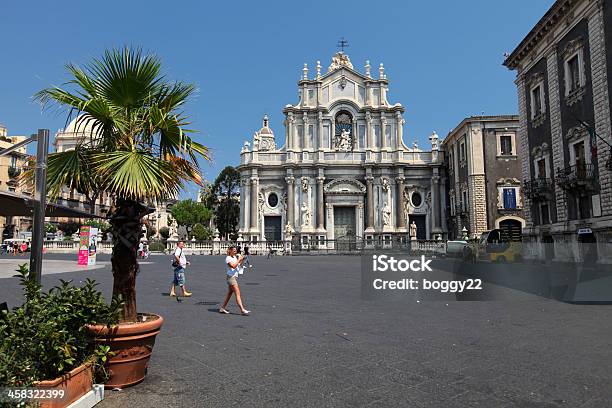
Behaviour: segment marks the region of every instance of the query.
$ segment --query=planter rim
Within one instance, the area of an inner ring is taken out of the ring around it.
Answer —
[[[87,361],[82,364],[76,367],[70,371],[59,376],[54,379],[38,381],[33,382],[33,387],[55,387],[61,383],[77,375],[81,372],[88,369],[93,366],[93,361]]]
[[[143,322],[129,323],[121,322],[115,325],[109,327],[102,324],[86,325],[87,328],[98,337],[123,337],[133,335],[139,335],[154,331],[159,331],[165,319],[160,315],[152,313],[139,313],[139,315],[150,316],[154,317]]]

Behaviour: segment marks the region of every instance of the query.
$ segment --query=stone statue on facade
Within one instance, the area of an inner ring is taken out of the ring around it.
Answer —
[[[303,192],[308,192],[309,188],[309,182],[308,178],[304,177],[302,178],[301,179],[301,187]]]
[[[341,133],[337,140],[336,147],[337,150],[342,151],[350,151],[351,147],[351,138],[350,133],[347,129],[342,129]]]
[[[286,240],[290,240],[292,238],[292,234],[294,231],[292,227],[289,223],[287,223],[284,230],[285,238]]]
[[[384,177],[383,176],[381,183],[383,190],[383,191],[387,192],[389,189],[389,182],[388,178]]]
[[[391,224],[391,210],[390,206],[388,202],[385,202],[383,208],[382,207],[383,225],[386,226],[390,226]]]
[[[409,231],[410,239],[412,240],[416,240],[417,238],[417,226],[414,220],[410,225]]]
[[[334,70],[342,67],[345,66],[353,70],[353,66],[348,56],[342,52],[337,52],[332,58],[332,62],[329,68],[328,67],[328,72],[330,72]]]
[[[302,227],[306,227],[310,225],[311,216],[311,212],[309,207],[306,202],[303,202],[301,207],[302,219]]]

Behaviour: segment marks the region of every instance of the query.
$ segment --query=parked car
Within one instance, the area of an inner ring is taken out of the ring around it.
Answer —
[[[447,241],[446,249],[446,253],[447,257],[463,257],[465,248],[469,246],[468,242],[463,240],[456,240],[452,241]]]
[[[478,245],[478,259],[493,262],[516,262],[522,260],[522,245],[520,241],[513,241],[500,229],[493,229],[493,230],[482,232]]]

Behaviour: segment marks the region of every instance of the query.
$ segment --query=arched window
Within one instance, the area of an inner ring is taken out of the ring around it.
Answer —
[[[352,116],[349,112],[345,111],[341,111],[336,114],[335,120],[335,129],[333,145],[336,149],[348,150],[352,150],[354,145],[353,124],[353,120]],[[346,144],[346,136],[348,132],[348,147]]]

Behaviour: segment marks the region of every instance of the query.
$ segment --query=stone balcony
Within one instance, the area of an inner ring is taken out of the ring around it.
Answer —
[[[243,151],[241,154],[241,165],[245,165],[255,163],[262,163],[268,165],[279,165],[289,162],[314,163],[362,164],[369,163],[382,163],[389,162],[405,164],[422,165],[426,165],[435,162],[435,158],[431,151],[400,151],[396,150],[382,151],[351,151],[347,152],[327,150],[317,150],[291,151],[287,152],[283,151]]]
[[[600,187],[598,174],[596,166],[592,164],[582,164],[565,167],[567,168],[557,170],[556,182],[563,190],[578,193],[595,193],[599,191]]]
[[[536,178],[528,181],[524,181],[523,186],[524,196],[533,201],[546,201],[551,200],[554,190],[553,180],[549,178]]]

